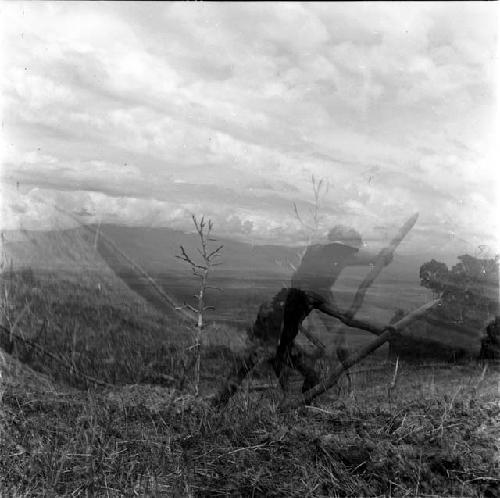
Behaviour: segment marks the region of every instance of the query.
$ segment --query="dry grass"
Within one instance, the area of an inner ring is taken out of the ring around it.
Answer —
[[[104,287],[100,293],[90,282],[78,281],[74,275],[56,275],[50,273],[26,277],[26,273],[16,273],[3,276],[2,289],[8,289],[8,301],[3,305],[4,316],[2,322],[12,328],[19,339],[14,341],[14,352],[19,359],[39,371],[49,374],[56,379],[72,386],[84,388],[90,386],[85,375],[109,383],[130,383],[141,382],[153,376],[169,378],[181,370],[185,355],[180,354],[190,342],[189,328],[182,323],[165,317],[140,298],[134,300],[127,294],[115,294],[111,286]],[[0,346],[8,351],[13,347],[8,342],[5,332],[0,331]]]
[[[8,495],[107,495],[258,496],[497,496],[499,485],[499,435],[498,374],[489,374],[475,393],[470,389],[482,371],[468,367],[466,372],[447,372],[434,378],[435,394],[430,393],[427,375],[416,374],[402,380],[390,407],[381,388],[374,389],[371,398],[359,387],[357,395],[322,401],[318,405],[280,416],[276,410],[278,391],[256,394],[239,393],[225,412],[214,412],[203,400],[173,389],[144,385],[85,392],[58,390],[52,393],[11,386],[3,394],[3,461],[1,489]],[[461,389],[448,390],[450,376]]]
[[[31,310],[23,319],[23,329],[46,348],[74,362],[76,368],[117,385],[103,389],[90,389],[71,373],[67,365],[51,362],[34,352],[17,351],[31,366],[48,374],[39,377],[26,367],[13,368],[13,361],[3,368],[0,461],[0,493],[6,496],[113,496],[132,495],[145,496],[498,496],[500,489],[500,393],[498,369],[473,363],[422,368],[401,363],[395,380],[392,365],[361,365],[353,377],[352,391],[347,393],[344,384],[311,406],[282,415],[276,409],[282,395],[277,388],[256,392],[243,388],[223,412],[214,411],[203,399],[190,394],[188,378],[182,391],[174,381],[170,386],[150,385],[144,370],[144,361],[152,375],[163,374],[178,379],[182,372],[183,348],[161,350],[160,346],[183,337],[177,323],[174,330],[149,308],[143,308],[140,320],[127,306],[90,293],[87,288],[71,288],[69,282],[37,281],[38,289],[47,286],[36,301],[29,295]],[[230,366],[231,357],[227,350],[219,355],[213,351],[201,362],[205,379],[201,392],[208,396]],[[19,312],[29,293],[18,281],[14,311]],[[54,326],[47,326],[46,338],[37,335],[39,318],[47,319]],[[72,330],[75,325],[81,332],[75,346]],[[260,372],[261,382],[269,382],[266,372]]]

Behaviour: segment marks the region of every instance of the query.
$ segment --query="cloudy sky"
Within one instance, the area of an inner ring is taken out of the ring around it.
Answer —
[[[217,233],[255,242],[295,242],[305,234],[292,209],[295,201],[305,221],[310,222],[312,175],[330,185],[321,202],[320,232],[337,223],[353,225],[370,241],[384,241],[416,210],[421,214],[409,241],[413,250],[467,247],[470,251],[485,243],[498,252],[498,166],[495,148],[497,115],[498,3],[309,3],[223,4],[151,3],[3,2],[0,6],[2,41],[1,228],[53,228],[65,223],[54,215],[53,204],[83,221],[190,228],[190,213],[212,217]]]

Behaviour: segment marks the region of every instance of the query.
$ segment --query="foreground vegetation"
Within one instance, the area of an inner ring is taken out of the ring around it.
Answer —
[[[471,367],[457,367],[452,371],[440,371],[433,377],[409,369],[389,403],[384,389],[371,382],[369,386],[355,385],[354,395],[332,400],[285,415],[277,414],[278,391],[272,389],[264,394],[239,395],[225,412],[214,412],[202,401],[184,392],[155,386],[137,385],[98,391],[77,392],[58,387],[52,392],[23,385],[8,385],[3,395],[2,491],[7,495],[109,495],[136,494],[192,496],[200,495],[285,496],[498,496],[500,413],[497,377],[486,376],[477,390],[470,389],[478,379],[478,369]],[[386,371],[379,380],[391,374]]]
[[[283,415],[276,410],[282,395],[269,371],[257,372],[252,384],[267,384],[266,389],[256,390],[246,384],[225,410],[216,411],[206,402],[233,361],[228,349],[209,348],[203,356],[201,398],[191,393],[188,325],[168,320],[144,303],[128,301],[104,290],[98,294],[84,281],[16,274],[7,305],[12,317],[20,317],[14,327],[40,347],[36,348],[21,340],[15,342],[11,355],[2,355],[0,482],[1,495],[114,496],[128,495],[197,496],[498,496],[500,489],[500,373],[493,363],[486,369],[476,362],[422,367],[403,363],[393,384],[393,364],[362,364],[354,375],[350,392],[344,384],[312,405]],[[107,384],[96,385],[91,377]]]

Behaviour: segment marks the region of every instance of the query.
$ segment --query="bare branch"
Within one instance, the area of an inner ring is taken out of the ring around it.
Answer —
[[[176,255],[175,257],[191,265],[194,274],[198,276],[200,275],[195,271],[197,270],[207,271],[207,267],[203,265],[198,264],[192,260],[192,259],[186,252],[183,246],[180,246],[181,251],[183,255]]]
[[[294,210],[296,217],[303,227],[311,231],[315,229],[314,228],[305,223],[301,217],[298,210],[297,206],[295,202],[293,202]]]
[[[193,296],[197,303],[197,308],[186,303],[183,307],[188,309],[196,313],[197,326],[196,345],[192,348],[196,351],[195,368],[195,392],[198,394],[199,381],[200,377],[200,364],[201,358],[200,354],[201,334],[204,327],[204,320],[203,313],[206,311],[216,309],[212,306],[204,306],[205,292],[208,288],[215,288],[207,286],[208,275],[211,268],[220,264],[212,261],[219,256],[223,247],[222,245],[213,250],[209,249],[209,242],[217,240],[210,237],[211,232],[214,226],[212,220],[208,219],[208,226],[204,216],[199,219],[192,213],[192,219],[199,238],[199,246],[195,249],[205,264],[195,262],[191,256],[187,254],[183,246],[180,246],[181,254],[177,257],[190,265],[194,275],[200,279],[199,286],[199,293]]]
[[[199,227],[198,222],[194,214],[192,214],[192,219],[193,221],[197,232],[199,233]]]
[[[219,246],[219,247],[214,250],[210,253],[208,254],[207,258],[209,259],[215,256],[219,256],[220,251],[222,250],[224,246],[222,245]]]
[[[304,225],[304,223],[301,218],[299,213],[298,210],[297,206],[295,202],[293,202],[294,211],[296,216],[300,223]]]
[[[190,257],[186,252],[183,246],[181,245],[180,247],[181,251],[181,255],[176,255],[177,258],[184,259],[186,262],[191,263],[192,263],[192,261]]]
[[[189,309],[189,310],[195,312],[193,313],[198,313],[198,309],[195,308],[189,304],[185,303],[184,302],[183,306],[179,306],[175,308],[176,310]]]

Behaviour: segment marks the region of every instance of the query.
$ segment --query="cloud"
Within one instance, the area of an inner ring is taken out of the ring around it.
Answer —
[[[2,80],[4,136],[2,178],[11,189],[18,182],[37,189],[87,220],[87,210],[116,222],[146,224],[179,224],[194,211],[215,216],[222,230],[273,241],[302,236],[291,206],[294,201],[305,211],[312,203],[311,174],[329,181],[331,188],[323,203],[323,228],[334,222],[351,223],[369,232],[372,226],[394,223],[418,210],[423,224],[444,233],[452,229],[466,238],[488,237],[495,228],[496,165],[493,153],[496,134],[492,126],[496,104],[497,8],[489,3],[333,4],[201,4],[124,2],[91,4],[6,3],[3,7],[3,35],[6,47]],[[23,204],[15,200],[9,209],[18,219],[40,209],[40,216],[50,216],[32,199]]]

